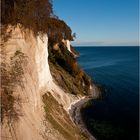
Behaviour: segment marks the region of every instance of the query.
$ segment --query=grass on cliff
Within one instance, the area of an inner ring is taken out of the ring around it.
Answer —
[[[47,92],[44,96],[43,94],[43,101],[45,105],[46,119],[51,123],[54,128],[55,129],[59,131],[59,133],[63,135],[65,139],[70,140],[87,140],[87,136],[83,133],[74,125],[66,111],[64,110],[62,105],[58,103],[55,99],[51,94],[52,93]]]
[[[10,65],[5,62],[6,63],[2,62],[1,65],[1,73],[0,77],[1,81],[1,95],[0,93],[1,99],[1,119],[2,123],[5,116],[8,117],[9,121],[10,123],[10,121],[18,119],[18,117],[19,113],[15,110],[14,106],[15,102],[21,103],[19,98],[15,98],[13,95],[14,90],[17,85],[18,87],[18,85],[23,87],[21,80],[24,73],[23,68],[23,64],[25,63],[27,64],[26,60],[26,56],[21,52],[20,51],[16,51],[13,57],[11,57]]]

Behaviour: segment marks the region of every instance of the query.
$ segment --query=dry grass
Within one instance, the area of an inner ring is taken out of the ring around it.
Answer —
[[[13,120],[18,119],[18,113],[14,108],[15,101],[16,102],[20,103],[20,99],[13,96],[14,88],[18,85],[23,86],[21,81],[22,77],[23,73],[24,74],[22,65],[26,62],[24,54],[19,51],[16,51],[14,56],[11,58],[11,62],[10,65],[6,64],[6,62],[2,62],[1,65],[1,73],[0,77],[1,81],[1,114],[1,121],[3,121],[3,119],[6,115],[8,117],[9,121]]]
[[[81,132],[73,123],[66,112],[63,108],[62,105],[59,104],[54,98],[51,94],[51,93],[48,92],[48,93],[43,96],[43,101],[45,105],[46,119],[51,123],[54,128],[55,129],[59,131],[59,133],[61,133],[64,137],[65,139],[70,140],[87,140],[87,139],[86,135]]]

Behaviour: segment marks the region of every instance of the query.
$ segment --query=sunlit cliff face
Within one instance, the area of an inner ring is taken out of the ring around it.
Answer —
[[[10,91],[15,100],[13,107],[15,109],[17,121],[9,114],[4,117],[4,122],[2,126],[2,138],[8,137],[14,139],[26,140],[30,140],[35,138],[39,140],[43,140],[42,136],[44,132],[44,127],[42,124],[44,113],[43,105],[42,100],[42,95],[45,87],[52,78],[49,67],[48,62],[48,39],[47,35],[38,35],[36,38],[30,30],[24,30],[24,33],[18,26],[15,28],[9,27],[8,30],[11,30],[11,34],[7,42],[2,42],[2,54],[1,52],[2,63],[4,63],[4,66],[8,73],[9,81],[10,85],[14,85],[9,88],[6,82],[3,86],[7,86],[6,88],[8,92]],[[10,131],[8,130],[13,129]],[[12,124],[12,129],[11,127]]]
[[[44,87],[48,82],[52,80],[52,76],[51,76],[49,67],[48,62],[48,39],[47,35],[45,35],[42,37],[42,41],[41,39],[38,35],[37,40],[37,47],[35,57],[37,69],[38,77],[39,84],[39,88]]]

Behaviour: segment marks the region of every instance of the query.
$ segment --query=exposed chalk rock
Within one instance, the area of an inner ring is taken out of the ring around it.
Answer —
[[[69,40],[65,40],[63,39],[62,41],[65,45],[67,47],[68,51],[72,53],[71,51],[70,42]]]

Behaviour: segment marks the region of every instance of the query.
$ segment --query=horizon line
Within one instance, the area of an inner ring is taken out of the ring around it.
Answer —
[[[73,45],[71,46],[78,47],[140,47],[140,45]]]

